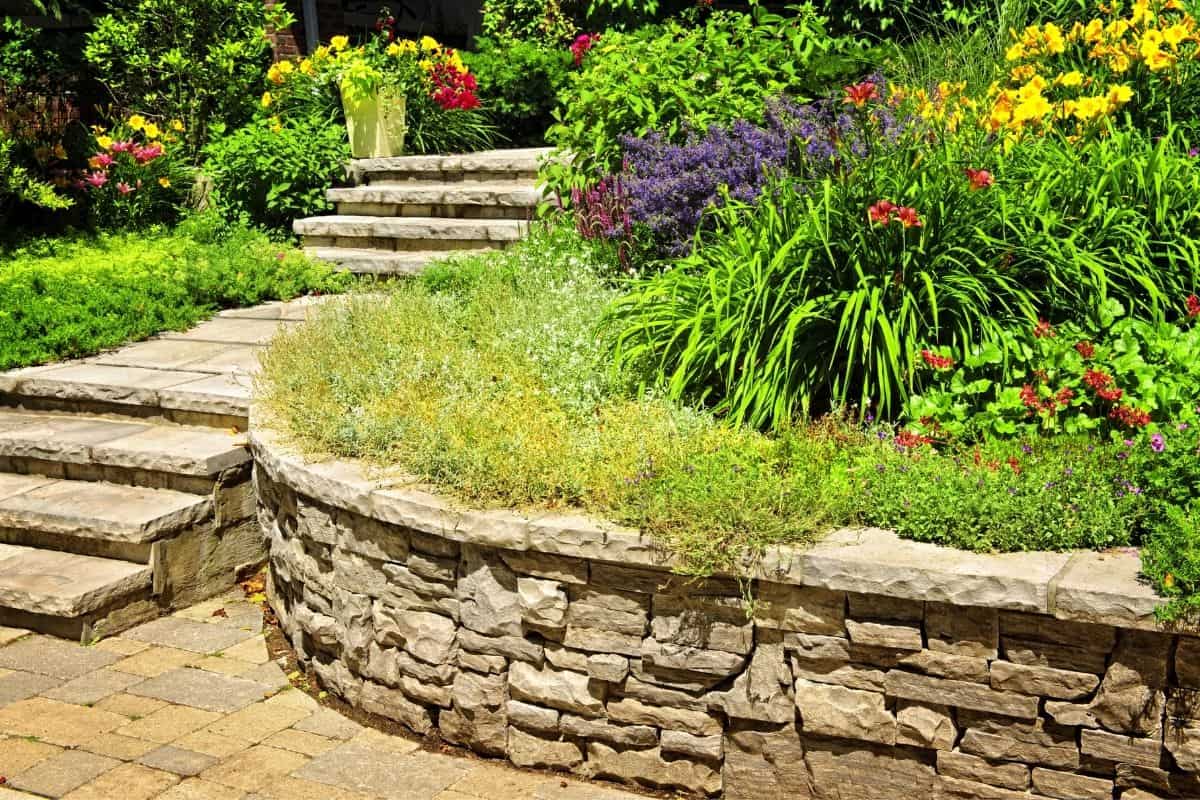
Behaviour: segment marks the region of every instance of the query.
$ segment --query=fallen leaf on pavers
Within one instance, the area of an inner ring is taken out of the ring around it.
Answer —
[[[224,608],[220,608],[211,613],[213,618],[214,617],[228,618],[228,614]]]

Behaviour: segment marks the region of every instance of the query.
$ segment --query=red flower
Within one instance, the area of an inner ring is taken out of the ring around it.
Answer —
[[[994,178],[990,171],[983,169],[978,170],[967,167],[964,171],[968,179],[971,191],[977,191],[992,186],[994,182]]]
[[[477,88],[476,78],[467,71],[458,69],[447,63],[438,63],[429,74],[435,87],[429,96],[444,110],[470,110],[478,108],[481,104],[475,92]]]
[[[1056,334],[1051,324],[1044,319],[1039,319],[1033,330],[1033,335],[1037,338],[1052,338],[1056,336]]]
[[[871,223],[878,223],[885,226],[891,221],[892,215],[897,208],[894,204],[883,198],[868,208],[868,218]]]
[[[901,432],[895,437],[895,442],[899,447],[911,448],[931,444],[933,440],[927,436],[921,435],[911,431],[906,430]]]
[[[110,148],[111,152],[118,153],[127,152],[131,152],[135,146],[132,141],[120,141],[118,142],[114,142]]]
[[[1039,399],[1035,388],[1029,384],[1025,384],[1022,388],[1020,394],[1020,401],[1027,407],[1036,409],[1039,405]]]
[[[1075,392],[1069,387],[1062,387],[1056,395],[1056,399],[1060,404],[1065,405],[1069,404],[1072,399],[1076,396]]]
[[[117,186],[117,190],[123,195],[127,195],[135,190],[125,182],[118,182]]]
[[[600,38],[600,34],[589,34],[585,33],[579,35],[570,46],[570,51],[574,58],[575,66],[580,66],[586,54]]]
[[[1082,379],[1086,385],[1095,390],[1100,390],[1112,383],[1114,378],[1101,371],[1086,369]]]
[[[93,169],[103,170],[106,169],[114,163],[113,157],[106,153],[98,153],[91,157],[88,161],[89,166]]]
[[[922,227],[922,223],[915,208],[909,207],[900,207],[895,210],[895,215],[905,228],[918,227]]]
[[[1106,388],[1098,389],[1096,393],[1099,399],[1109,402],[1117,402],[1123,397],[1123,390],[1116,387],[1111,388]]]
[[[1109,414],[1110,419],[1121,423],[1129,427],[1143,427],[1151,422],[1149,413],[1143,410],[1128,406],[1117,406]]]
[[[106,184],[108,180],[108,176],[103,172],[97,171],[86,175],[85,178],[86,183],[94,188],[99,188]]]
[[[870,81],[865,81],[860,83],[844,87],[845,96],[844,103],[853,105],[856,107],[861,107],[870,101],[880,99],[878,88],[874,82]]]
[[[1094,345],[1089,341],[1085,340],[1075,343],[1074,348],[1083,358],[1088,359],[1093,358],[1095,350]]]
[[[1011,456],[1005,461],[1015,474],[1021,474],[1022,469],[1018,460],[1015,456]]]
[[[132,152],[135,159],[139,164],[146,164],[163,155],[163,148],[158,143],[143,147],[135,147]]]
[[[920,353],[921,357],[927,365],[936,369],[941,370],[948,369],[954,366],[954,360],[950,357],[939,355],[927,349],[923,349]]]
[[[1187,296],[1185,301],[1188,318],[1193,319],[1200,315],[1200,297],[1194,294]]]

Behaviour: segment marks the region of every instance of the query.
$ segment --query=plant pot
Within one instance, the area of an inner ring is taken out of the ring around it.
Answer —
[[[406,129],[406,98],[390,87],[382,87],[375,94],[364,96],[342,90],[342,98],[352,158],[366,158],[396,156],[403,154]]]

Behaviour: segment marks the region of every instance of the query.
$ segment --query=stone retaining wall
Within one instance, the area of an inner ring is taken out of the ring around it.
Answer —
[[[254,434],[260,517],[270,543],[272,605],[292,643],[327,688],[354,705],[512,763],[726,798],[852,800],[1054,798],[1058,800],[1200,798],[1200,639],[1154,629],[1147,592],[1131,581],[1130,555],[980,557],[899,541],[884,532],[843,532],[809,552],[773,554],[750,587],[755,603],[748,614],[742,584],[721,576],[693,583],[672,574],[638,534],[574,518],[523,519],[514,514],[458,512],[431,495],[400,489],[347,463],[309,465],[262,432]]]

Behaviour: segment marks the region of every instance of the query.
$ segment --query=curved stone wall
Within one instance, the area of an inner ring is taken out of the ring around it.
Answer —
[[[1152,593],[1138,582],[1136,553],[975,555],[903,541],[884,531],[841,531],[812,549],[769,553],[748,586],[725,576],[692,582],[670,573],[668,560],[637,533],[582,518],[465,511],[349,462],[307,463],[263,430],[253,434],[260,518],[270,546],[270,600],[288,637],[328,690],[363,709],[514,763],[726,798],[817,798],[821,800],[895,800],[899,798],[1031,798],[1143,800],[1200,796],[1200,638],[1155,628]]]

